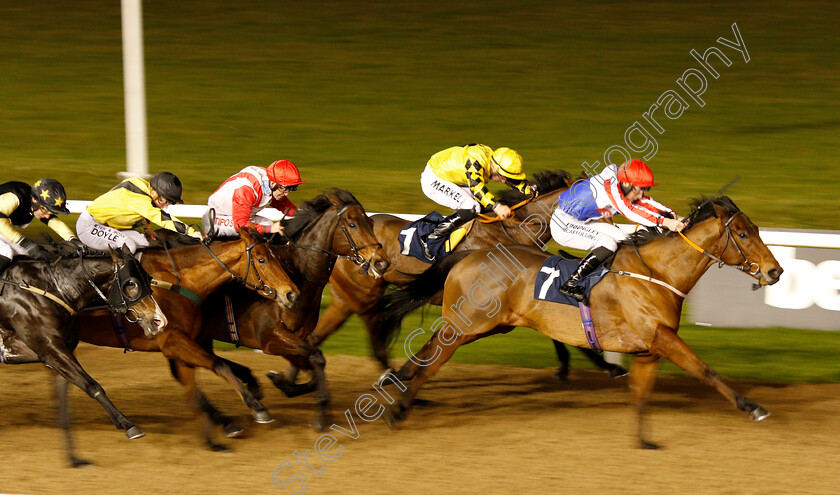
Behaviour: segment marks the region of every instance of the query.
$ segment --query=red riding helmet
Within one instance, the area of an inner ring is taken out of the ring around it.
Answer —
[[[633,159],[626,162],[619,167],[617,171],[617,178],[620,182],[629,183],[640,188],[647,188],[655,186],[653,172],[647,164],[641,160],[637,159]]]
[[[302,180],[301,179],[299,171],[295,164],[288,160],[282,159],[271,163],[266,169],[268,178],[273,182],[283,186],[291,186],[300,184],[306,181]]]

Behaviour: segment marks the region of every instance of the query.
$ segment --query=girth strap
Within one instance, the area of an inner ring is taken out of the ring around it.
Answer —
[[[598,340],[595,330],[591,314],[590,307],[582,302],[580,302],[579,307],[582,323],[585,335],[589,344],[592,349],[599,352],[603,350]]]
[[[156,279],[152,279],[150,284],[154,287],[159,287],[179,294],[191,300],[200,306],[203,302],[203,299],[199,296],[191,291],[179,285],[163,281]]]
[[[25,282],[18,283],[4,279],[0,279],[0,283],[16,286],[21,289],[29,291],[47,298],[60,305],[72,315],[76,316],[77,312],[70,305],[57,296],[42,289],[31,286]]]
[[[237,348],[241,345],[241,341],[235,320],[235,316],[231,301],[229,295],[225,294],[225,313],[226,321],[230,337],[232,341]]]

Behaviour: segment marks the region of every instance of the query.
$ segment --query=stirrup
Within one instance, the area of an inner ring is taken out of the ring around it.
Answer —
[[[585,299],[584,289],[577,285],[569,285],[568,282],[562,285],[558,290],[560,293],[572,298],[579,302],[583,302]]]
[[[426,240],[422,241],[424,251],[424,255],[428,261],[434,263],[436,256],[432,255],[428,247],[428,244]]]

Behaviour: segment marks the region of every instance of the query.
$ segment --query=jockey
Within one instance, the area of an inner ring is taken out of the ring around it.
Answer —
[[[243,227],[251,227],[261,234],[283,233],[283,225],[279,222],[274,222],[258,214],[263,209],[270,206],[282,212],[285,217],[292,217],[298,207],[286,196],[305,181],[301,179],[299,171],[295,164],[288,160],[277,160],[267,167],[251,166],[245,168],[225,181],[208,199],[209,208],[203,219],[203,226],[209,233],[212,214],[211,210],[215,212],[215,234],[224,237],[235,237],[239,235],[239,229]]]
[[[14,254],[27,255],[40,260],[48,259],[48,253],[40,246],[23,235],[19,227],[26,228],[35,217],[47,225],[63,239],[81,248],[82,244],[65,223],[55,215],[69,213],[66,204],[66,195],[64,187],[56,179],[44,178],[30,186],[24,182],[12,181],[0,185],[0,272],[9,265]]]
[[[660,227],[679,232],[685,227],[684,219],[665,206],[644,195],[655,184],[653,173],[647,164],[637,159],[632,159],[617,168],[610,164],[597,176],[577,182],[560,194],[557,207],[553,212],[550,225],[552,238],[562,246],[591,251],[580,263],[577,269],[560,287],[560,292],[579,301],[584,301],[584,289],[577,284],[614,253],[620,241],[628,237],[619,227],[599,220],[620,213],[633,222],[650,227]]]
[[[202,239],[202,233],[162,210],[171,204],[184,203],[181,199],[182,187],[180,180],[173,174],[168,172],[160,172],[147,181],[138,177],[132,177],[123,181],[106,193],[95,199],[79,217],[76,226],[80,239],[88,246],[97,250],[105,250],[109,247],[118,248],[126,245],[133,254],[138,248],[149,246],[149,242],[143,234],[133,229],[151,224],[195,238]]]
[[[428,250],[427,241],[444,238],[459,226],[474,218],[482,209],[493,210],[502,221],[514,215],[509,206],[497,202],[485,185],[490,181],[501,182],[516,188],[526,195],[536,194],[536,187],[524,180],[522,157],[514,150],[504,147],[494,150],[482,144],[471,144],[445,149],[433,155],[421,175],[421,189],[427,197],[439,204],[456,210],[442,221],[423,241],[426,258],[430,260],[435,259]]]

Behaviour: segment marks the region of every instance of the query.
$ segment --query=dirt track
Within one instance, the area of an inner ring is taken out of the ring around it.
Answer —
[[[419,396],[430,403],[417,408],[399,430],[391,431],[381,420],[369,424],[355,417],[359,437],[354,440],[332,431],[344,448],[339,458],[326,464],[310,456],[314,469],[326,468],[319,476],[308,474],[307,494],[531,493],[837,493],[840,480],[840,385],[778,386],[735,382],[736,388],[774,413],[769,419],[756,424],[700,383],[686,379],[659,379],[651,412],[652,439],[667,447],[654,452],[634,449],[634,422],[624,381],[615,382],[596,372],[573,372],[571,385],[558,387],[551,370],[448,364]],[[253,424],[244,406],[224,382],[204,371],[199,376],[203,387],[222,410],[239,418],[249,434],[243,439],[223,440],[234,452],[220,455],[203,449],[197,434],[198,423],[159,354],[133,354],[82,345],[77,354],[89,373],[103,385],[116,406],[146,431],[146,438],[130,441],[111,425],[101,407],[75,388],[72,393],[76,439],[80,454],[97,465],[86,469],[67,469],[48,374],[41,365],[3,366],[0,392],[3,461],[0,471],[0,493],[293,493],[303,487],[296,481],[283,488],[272,485],[272,472],[284,462],[296,463],[292,452],[313,451],[318,434],[307,427],[312,415],[312,398],[286,399],[264,379],[266,403],[278,421],[269,425]],[[369,359],[342,356],[329,358],[328,368],[337,425],[348,426],[343,414],[369,388],[378,371]],[[282,360],[250,352],[229,352],[224,355],[251,367],[260,378],[271,368],[283,369]],[[283,470],[280,480],[303,468]]]

